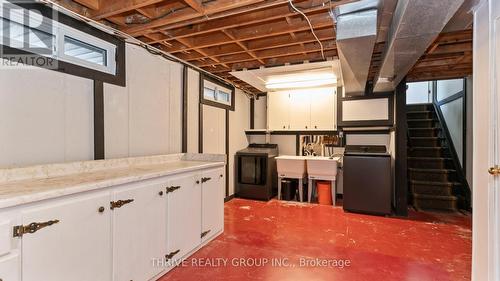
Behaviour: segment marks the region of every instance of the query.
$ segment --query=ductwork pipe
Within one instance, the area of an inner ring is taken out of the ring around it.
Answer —
[[[437,1],[429,0],[399,0],[396,7],[390,28],[384,56],[378,78],[376,80],[374,90],[376,92],[393,91],[400,81],[406,76],[409,71],[443,29],[465,0],[441,0]]]

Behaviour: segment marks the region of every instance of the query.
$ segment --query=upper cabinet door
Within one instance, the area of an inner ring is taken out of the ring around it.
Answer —
[[[113,198],[114,203],[120,200],[124,202],[134,201],[113,209],[113,261],[114,267],[113,276],[113,280],[117,281],[140,280],[148,280],[158,274],[165,269],[163,261],[167,252],[167,237],[166,233],[167,227],[167,220],[166,216],[167,200],[166,190],[167,184],[165,179],[165,184],[157,183],[143,184],[133,184],[129,187],[123,187],[115,192]]]
[[[335,89],[331,88],[321,88],[312,90],[310,95],[311,109],[311,129],[330,130],[335,129]]]
[[[202,185],[198,174],[192,173],[173,177],[169,182],[168,187],[171,191],[167,193],[168,200],[167,223],[168,261],[179,260],[198,246],[201,242],[201,199]]]
[[[291,91],[290,94],[290,129],[295,130],[307,130],[311,128],[311,99],[313,95],[309,90],[305,91]]]
[[[220,169],[211,170],[203,172],[201,180],[202,182],[202,242],[207,240],[223,229],[224,225],[224,203],[225,171],[221,167]]]
[[[268,130],[288,130],[290,125],[290,98],[288,93],[284,92],[269,92],[268,95]]]
[[[70,280],[79,281],[97,280],[102,281],[111,280],[112,276],[111,222],[110,201],[110,192],[101,192],[96,194],[66,198],[55,200],[50,203],[28,209],[22,213],[23,225],[28,225],[32,223],[41,223],[52,222],[52,224],[44,227],[34,233],[22,235],[22,281],[38,281],[42,280],[59,281],[66,281]],[[102,206],[104,212],[100,212]]]

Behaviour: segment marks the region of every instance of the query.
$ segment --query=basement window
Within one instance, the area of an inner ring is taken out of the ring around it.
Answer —
[[[36,66],[92,79],[98,79],[104,82],[123,86],[125,82],[125,45],[124,41],[112,35],[97,29],[87,24],[60,13],[48,6],[41,4],[34,9],[32,4],[25,7],[22,3],[12,3],[0,0],[0,7],[3,11],[0,15],[0,56],[11,60],[15,58],[26,58],[29,65],[30,57],[51,59],[56,64],[32,64]]]
[[[204,104],[222,108],[227,109],[234,110],[234,87],[228,84],[222,82],[207,75],[200,75],[202,90],[200,94],[201,102]]]

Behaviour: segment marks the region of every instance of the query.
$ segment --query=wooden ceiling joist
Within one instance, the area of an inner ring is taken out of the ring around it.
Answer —
[[[306,20],[289,6],[288,0],[55,0],[60,4],[83,15],[116,27],[140,40],[231,81],[249,92],[255,93],[260,91],[229,74],[232,70],[250,69],[305,62],[322,61],[326,59],[321,55],[320,47],[312,33]],[[472,73],[472,29],[440,34],[408,73],[408,81],[461,77]],[[324,46],[326,58],[337,58],[335,26],[330,12],[338,5],[356,1],[352,0],[293,0],[294,5],[309,17],[312,23],[315,33]],[[379,40],[372,53],[368,79],[372,81],[377,77],[382,62],[385,49],[385,42]],[[383,18],[387,23],[391,18]],[[387,31],[380,30],[381,34]]]

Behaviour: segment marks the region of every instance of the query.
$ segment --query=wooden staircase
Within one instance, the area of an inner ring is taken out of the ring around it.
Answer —
[[[459,207],[463,205],[463,199],[461,190],[462,186],[459,180],[457,171],[452,158],[450,149],[445,140],[443,133],[442,128],[432,104],[419,104],[417,105],[407,105],[408,139],[408,175],[411,201],[417,210],[430,210],[457,211]]]

